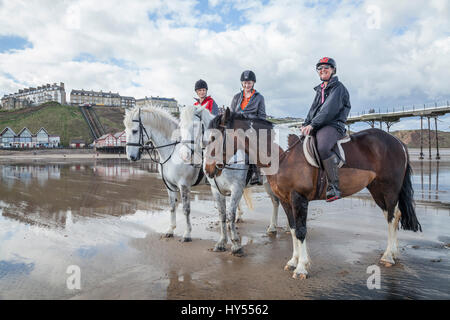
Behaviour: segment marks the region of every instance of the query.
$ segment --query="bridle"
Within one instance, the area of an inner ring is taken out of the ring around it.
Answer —
[[[137,120],[132,119],[132,122],[139,122],[139,143],[127,143],[126,146],[130,146],[139,147],[139,155],[141,155],[143,151],[147,151],[152,161],[161,165],[162,165],[169,161],[173,154],[176,147],[174,147],[171,153],[167,159],[162,162],[156,159],[156,149],[162,148],[170,146],[174,146],[181,141],[176,141],[172,143],[164,145],[158,146],[153,146],[152,141],[151,143],[150,137],[145,127],[142,122],[141,117],[141,110],[139,107],[139,116]],[[144,133],[145,134],[147,142],[144,139]]]

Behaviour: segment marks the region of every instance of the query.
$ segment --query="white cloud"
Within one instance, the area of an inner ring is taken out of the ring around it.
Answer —
[[[349,90],[354,111],[377,107],[419,104],[423,102],[449,99],[450,94],[445,76],[450,67],[449,53],[450,49],[450,6],[448,1],[366,1],[358,5],[351,1],[326,6],[318,4],[312,7],[299,1],[274,1],[262,6],[261,1],[236,1],[225,4],[209,0],[208,7],[217,11],[203,14],[195,1],[95,1],[76,1],[3,1],[0,5],[0,35],[18,35],[33,43],[33,48],[14,52],[0,53],[0,94],[8,93],[24,86],[35,86],[49,82],[65,82],[68,93],[73,88],[113,91],[139,98],[151,95],[174,97],[182,104],[192,104],[194,82],[200,78],[207,80],[211,93],[219,105],[228,105],[233,95],[240,89],[239,76],[244,69],[253,69],[257,77],[257,88],[265,97],[268,114],[280,116],[305,116],[314,95],[312,88],[319,83],[313,66],[321,56],[332,56],[337,60],[339,77]],[[369,6],[376,6],[380,12],[379,28],[368,28]],[[215,33],[211,26],[233,18],[241,24]],[[90,54],[96,61],[72,61],[82,54]],[[242,15],[241,20],[234,16],[237,11]],[[7,74],[12,75],[18,82],[13,81]],[[117,65],[113,61],[124,62]]]

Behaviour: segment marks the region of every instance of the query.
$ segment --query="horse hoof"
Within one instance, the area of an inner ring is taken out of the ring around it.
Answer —
[[[295,270],[295,266],[286,265],[284,268],[285,271],[291,271]]]
[[[163,236],[166,238],[172,238],[174,236],[173,233],[167,233]]]
[[[215,252],[224,252],[226,251],[226,247],[222,246],[215,246],[213,250]]]
[[[241,218],[237,218],[235,221],[235,223],[242,223],[245,221]]]
[[[390,262],[381,260],[380,263],[386,267],[387,268],[389,268],[393,266],[394,264]]]
[[[277,232],[276,228],[272,229],[273,228],[268,228],[270,229],[267,229],[266,233],[270,235],[276,235],[277,233]]]
[[[190,237],[186,237],[182,239],[182,242],[192,242],[192,238]]]
[[[307,277],[307,275],[303,273],[297,274],[298,273],[294,273],[293,276],[294,279],[303,280],[305,280]]]
[[[232,254],[236,256],[243,256],[244,252],[242,247],[240,247],[236,249],[232,249]]]

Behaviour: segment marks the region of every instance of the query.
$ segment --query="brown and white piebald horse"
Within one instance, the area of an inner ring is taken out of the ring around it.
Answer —
[[[339,185],[344,197],[349,196],[367,187],[376,203],[382,210],[388,222],[388,244],[380,262],[389,267],[393,265],[398,254],[397,232],[399,221],[403,230],[422,231],[421,226],[416,216],[411,179],[412,171],[406,146],[399,140],[393,136],[379,129],[369,129],[350,135],[351,141],[342,145],[346,155],[346,163],[339,170],[340,181]],[[216,117],[211,123],[209,128],[219,130],[224,134],[226,129],[243,130],[256,129],[259,144],[254,146],[246,139],[245,143],[238,144],[236,136],[232,137],[234,141],[234,153],[239,148],[245,148],[245,152],[249,154],[259,145],[260,129],[264,129],[268,131],[267,146],[269,152],[275,148],[279,148],[278,167],[278,173],[266,176],[274,193],[280,200],[286,213],[291,231],[293,242],[293,256],[287,263],[285,270],[294,270],[293,278],[306,279],[309,260],[306,245],[308,202],[314,200],[325,200],[326,188],[318,190],[319,169],[310,165],[306,160],[302,146],[304,137],[292,134],[288,137],[288,147],[281,148],[281,143],[276,144],[273,136],[272,125],[269,121],[257,119],[247,119],[241,115],[232,113],[227,109],[226,113]],[[212,177],[219,174],[223,166],[217,161],[218,157],[213,152],[210,141],[205,154],[205,173]],[[226,154],[224,149],[222,163],[226,163],[233,154]],[[260,160],[260,156],[257,152],[257,165],[263,169],[271,164],[264,166]]]

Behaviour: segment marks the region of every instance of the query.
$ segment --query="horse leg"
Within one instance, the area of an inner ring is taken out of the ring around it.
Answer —
[[[387,248],[379,262],[383,264],[387,267],[390,267],[395,264],[395,260],[398,256],[399,252],[398,247],[398,241],[397,236],[398,224],[401,216],[401,212],[396,205],[395,210],[389,210],[394,212],[393,214],[389,214],[389,212],[383,211],[384,214],[388,222],[388,243]]]
[[[268,227],[267,232],[267,233],[271,234],[275,234],[277,233],[277,229],[278,211],[280,202],[278,198],[276,197],[271,189],[270,185],[267,181],[264,185],[264,187],[271,200],[273,205],[273,209],[270,226]]]
[[[296,268],[293,274],[293,278],[302,280],[306,279],[308,273],[306,269],[310,263],[306,245],[306,237],[307,229],[306,225],[308,206],[308,201],[305,197],[294,191],[291,196],[292,211],[294,215],[295,227],[295,236],[297,240],[298,254],[298,263]]]
[[[185,242],[192,242],[191,233],[192,228],[190,220],[190,188],[184,185],[180,187],[181,193],[183,207],[183,211],[185,215],[186,221],[186,228],[182,241]]]
[[[242,198],[241,201],[239,201],[237,208],[237,213],[235,222],[238,223],[239,223],[243,222],[242,215],[243,215],[243,211],[241,207]]]
[[[177,192],[173,192],[173,191],[168,190],[170,209],[170,216],[171,214],[170,221],[170,225],[165,235],[166,238],[173,237],[174,231],[176,227],[176,210],[178,202],[177,196]]]
[[[236,254],[239,255],[243,253],[243,250],[241,244],[240,238],[237,232],[235,224],[236,217],[236,210],[242,197],[242,189],[238,190],[233,190],[230,203],[229,210],[229,217],[228,222],[231,235],[232,247],[231,246],[232,254]]]
[[[281,202],[287,217],[291,232],[293,244],[293,254],[291,259],[289,260],[284,268],[284,270],[288,271],[292,271],[293,270],[297,267],[299,255],[298,247],[298,243],[297,239],[295,235],[295,227],[294,218],[293,218],[291,205],[289,203]]]
[[[226,200],[225,196],[221,195],[219,191],[215,188],[211,188],[219,213],[220,226],[221,230],[221,236],[214,248],[213,251],[217,252],[221,252],[226,251],[227,238],[226,219]]]

